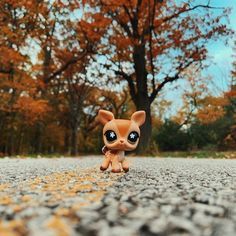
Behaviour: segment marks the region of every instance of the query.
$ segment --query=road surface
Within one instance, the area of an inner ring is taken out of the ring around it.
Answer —
[[[116,174],[109,171],[101,172],[99,168],[102,158],[85,157],[81,158],[0,159],[0,236],[18,236],[29,235],[38,236],[97,235],[101,236],[136,235],[160,235],[193,235],[236,236],[236,160],[189,159],[173,158],[130,158],[130,172]]]

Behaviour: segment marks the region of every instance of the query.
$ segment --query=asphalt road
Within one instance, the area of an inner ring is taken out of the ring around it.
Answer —
[[[0,236],[29,235],[43,236],[92,235],[106,236],[131,235],[164,235],[206,235],[223,236],[236,235],[236,160],[232,160],[152,158],[129,158],[131,163],[129,172],[116,174],[109,171],[101,172],[99,168],[102,158],[83,157],[85,158],[35,159],[0,159]]]

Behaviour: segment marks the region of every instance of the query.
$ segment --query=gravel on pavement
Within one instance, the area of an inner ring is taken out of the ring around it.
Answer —
[[[109,171],[101,172],[98,167],[102,161],[101,157],[85,157],[83,158],[54,158],[24,159],[0,159],[0,236],[13,236],[34,235],[39,236],[96,235],[100,236],[137,235],[174,235],[236,236],[236,160],[163,158],[136,158],[130,157],[130,172],[116,174]]]

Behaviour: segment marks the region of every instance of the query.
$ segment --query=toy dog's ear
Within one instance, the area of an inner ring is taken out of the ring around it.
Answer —
[[[138,124],[138,126],[144,125],[142,124],[144,123],[146,118],[146,114],[145,111],[138,111],[134,113],[133,113],[131,117],[131,120]]]
[[[97,118],[98,118],[99,122],[103,124],[104,125],[108,122],[114,119],[114,116],[112,112],[104,110],[99,110]]]

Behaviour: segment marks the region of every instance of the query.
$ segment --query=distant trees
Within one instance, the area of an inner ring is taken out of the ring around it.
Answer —
[[[21,131],[26,129],[26,125],[31,125],[37,121],[43,119],[49,109],[47,100],[36,96],[37,90],[39,85],[37,80],[30,74],[29,70],[32,65],[30,56],[26,49],[29,47],[30,35],[34,30],[37,13],[36,9],[38,5],[37,1],[28,2],[30,1],[6,1],[4,0],[0,2],[0,24],[1,28],[0,39],[0,49],[1,53],[0,62],[0,99],[1,103],[0,108],[0,123],[2,138],[0,152],[11,154],[21,151],[19,146],[25,138]]]
[[[79,9],[79,3],[73,0],[68,2],[56,1],[48,3],[41,1],[7,1],[3,0],[0,4],[0,23],[1,27],[0,40],[0,48],[1,52],[0,65],[0,98],[1,102],[0,111],[0,123],[4,136],[0,146],[1,152],[5,153],[12,154],[24,151],[22,145],[28,143],[27,152],[41,153],[46,149],[56,151],[45,143],[45,134],[50,126],[56,128],[55,123],[60,124],[49,117],[53,114],[58,118],[59,109],[56,109],[61,93],[66,90],[62,85],[68,70],[72,71],[72,66],[76,66],[76,71],[74,68],[74,75],[66,79],[70,80],[83,71],[88,61],[91,54],[92,50],[76,23],[73,22],[72,17],[73,12]],[[74,96],[79,93],[70,89],[66,92],[74,92]],[[83,108],[79,102],[73,106],[80,106],[80,110]],[[74,86],[81,86],[73,79]],[[76,143],[76,148],[78,145],[77,140],[72,142]],[[79,131],[74,126],[75,133]],[[36,59],[37,63],[32,62]]]
[[[154,133],[154,138],[159,148],[159,150],[164,151],[174,151],[179,150],[184,151],[189,149],[190,145],[190,140],[189,133],[185,130],[180,129],[179,124],[174,122],[174,121],[169,120],[165,120],[165,121],[160,127],[158,130],[156,136]]]
[[[156,142],[160,151],[180,151],[203,150],[201,149],[210,150],[225,150],[229,149],[235,150],[235,142],[233,142],[233,134],[235,135],[231,129],[232,125],[232,120],[227,117],[223,117],[211,123],[206,124],[202,123],[197,120],[191,124],[191,126],[183,128],[180,128],[179,124],[172,120],[165,120],[158,130],[154,132],[153,136],[154,142]],[[231,133],[232,137],[228,135]]]
[[[225,150],[229,149],[236,150],[236,135],[235,104],[233,103],[235,96],[231,86],[228,92],[223,93],[221,96],[214,96],[210,95],[209,90],[206,94],[194,89],[192,92],[188,87],[188,93],[184,93],[183,98],[183,106],[177,115],[163,121],[155,131],[153,135],[154,142],[156,142],[160,151],[185,151],[206,149],[215,150]]]
[[[201,68],[207,55],[206,42],[230,35],[230,31],[221,19],[227,17],[228,11],[223,9],[217,9],[217,13],[211,14],[216,9],[210,5],[210,1],[204,5],[194,5],[191,0],[177,5],[174,1],[154,0],[100,0],[42,1],[34,0],[30,1],[2,0],[0,4],[0,112],[0,153],[11,155],[19,153],[68,153],[75,156],[79,152],[87,152],[98,151],[101,145],[101,139],[98,134],[101,130],[95,119],[98,108],[111,109],[117,117],[129,117],[132,110],[141,109],[145,110],[147,114],[147,121],[142,128],[141,151],[148,147],[152,129],[151,111],[162,89],[168,84],[185,77],[186,70],[193,65],[197,68]],[[229,114],[234,107],[234,88],[225,95],[233,101],[222,108],[223,104],[216,103],[218,98],[207,97],[200,101],[202,113],[199,105],[197,110],[199,114],[198,121],[206,120],[204,112],[208,109],[211,100],[211,108],[220,107],[225,111],[221,115]],[[159,116],[158,124],[163,125],[159,132],[165,133],[172,132],[179,124],[177,120],[160,124],[164,120]],[[163,102],[156,110],[164,112],[169,104]],[[176,131],[181,139],[185,138],[181,128]],[[192,109],[183,111],[181,118],[188,114]],[[195,96],[192,92],[188,97]]]
[[[236,42],[235,40],[234,53],[233,58],[234,58],[232,71],[231,72],[232,79],[229,91],[225,93],[225,95],[229,101],[227,106],[226,107],[226,115],[232,122],[230,129],[226,138],[225,137],[226,142],[234,148],[236,147]]]

